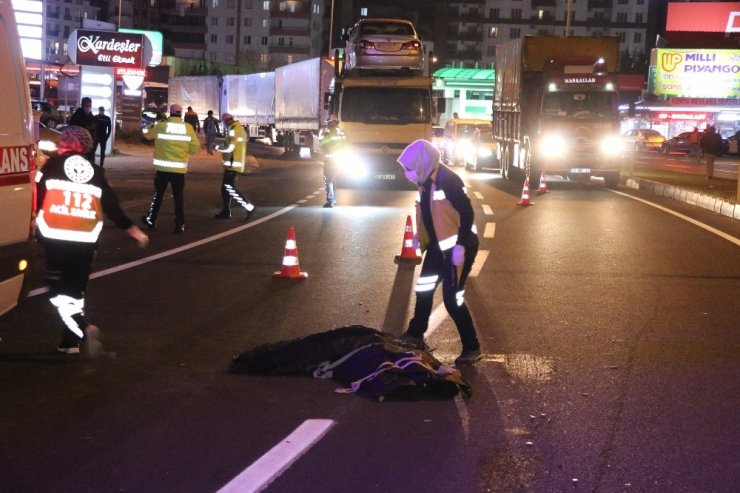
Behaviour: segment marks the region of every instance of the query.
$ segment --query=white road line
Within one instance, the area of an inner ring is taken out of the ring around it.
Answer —
[[[733,243],[738,246],[740,246],[740,239],[739,239],[710,226],[697,220],[662,206],[640,198],[621,192],[614,190],[608,190],[611,192],[637,201],[653,207],[682,219]]]
[[[480,192],[476,191],[472,194],[474,194],[475,198],[479,199],[483,199],[484,197]]]
[[[164,251],[157,254],[134,261],[123,264],[91,274],[90,279],[95,279],[126,270],[177,254],[221,239],[243,231],[261,224],[290,211],[298,206],[299,202],[295,203],[268,215],[243,225],[170,250]],[[48,287],[43,287],[29,291],[28,298],[48,292]]]
[[[483,236],[485,237],[483,238],[493,238],[495,234],[495,229],[496,223],[494,222],[488,222],[485,227]]]
[[[294,462],[323,437],[336,422],[328,419],[310,419],[303,423],[284,439],[219,490],[218,493],[252,493],[261,491],[291,466]]]
[[[480,273],[490,253],[490,250],[479,250],[477,254],[473,265],[470,274],[469,272],[469,277],[477,277]]]
[[[490,205],[486,204],[482,204],[481,206],[485,215],[493,215],[494,213]]]

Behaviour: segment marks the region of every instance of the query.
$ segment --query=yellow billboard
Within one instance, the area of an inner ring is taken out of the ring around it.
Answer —
[[[682,49],[656,49],[657,54],[654,87],[654,93],[658,95],[690,97],[740,98],[740,50]]]

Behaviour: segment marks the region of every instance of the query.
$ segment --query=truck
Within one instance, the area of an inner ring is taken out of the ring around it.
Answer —
[[[434,117],[432,99],[432,78],[423,76],[392,75],[349,76],[337,79],[330,103],[332,113],[336,115],[347,142],[346,150],[340,157],[341,161],[337,163],[337,186],[359,186],[382,183],[407,183],[402,167],[396,161],[406,146],[418,139],[431,140],[432,125]]]
[[[244,125],[251,140],[260,139],[267,139],[272,144],[277,143],[279,135],[275,125],[275,72],[263,72],[245,75],[225,75],[222,79],[222,87],[220,105],[222,112],[228,112]]]
[[[493,135],[503,176],[508,179],[535,179],[540,173],[555,174],[574,179],[593,176],[602,177],[607,187],[614,187],[618,185],[623,152],[619,132],[617,82],[616,71],[619,65],[619,37],[525,36],[498,45],[496,49],[495,78],[492,125]]]
[[[191,107],[198,114],[201,121],[206,117],[208,110],[219,111],[218,117],[220,118],[220,105],[221,83],[218,76],[187,76],[170,78],[168,82],[168,98],[169,104],[178,104],[184,108]]]

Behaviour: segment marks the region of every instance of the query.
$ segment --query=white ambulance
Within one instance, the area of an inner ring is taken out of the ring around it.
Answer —
[[[25,295],[26,274],[31,257],[31,225],[34,206],[34,183],[32,177],[35,170],[35,131],[27,78],[11,0],[0,0],[0,86],[4,90],[0,100],[0,316],[12,309]]]

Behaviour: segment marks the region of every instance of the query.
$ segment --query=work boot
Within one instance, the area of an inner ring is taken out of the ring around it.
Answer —
[[[429,346],[425,342],[423,337],[419,337],[411,335],[407,332],[406,332],[397,338],[400,342],[419,350],[429,350]]]
[[[181,225],[176,225],[173,232],[175,234],[180,234],[184,233],[185,229],[185,225],[183,224],[179,224]]]
[[[219,219],[229,219],[231,218],[231,214],[230,210],[225,209],[220,212],[214,216],[214,218]]]
[[[331,201],[327,201],[324,205],[323,207],[326,208],[333,208],[335,205],[335,203]]]
[[[472,350],[463,350],[459,356],[455,360],[455,366],[458,366],[468,364],[473,364],[478,361],[482,359],[482,354],[480,348]]]

